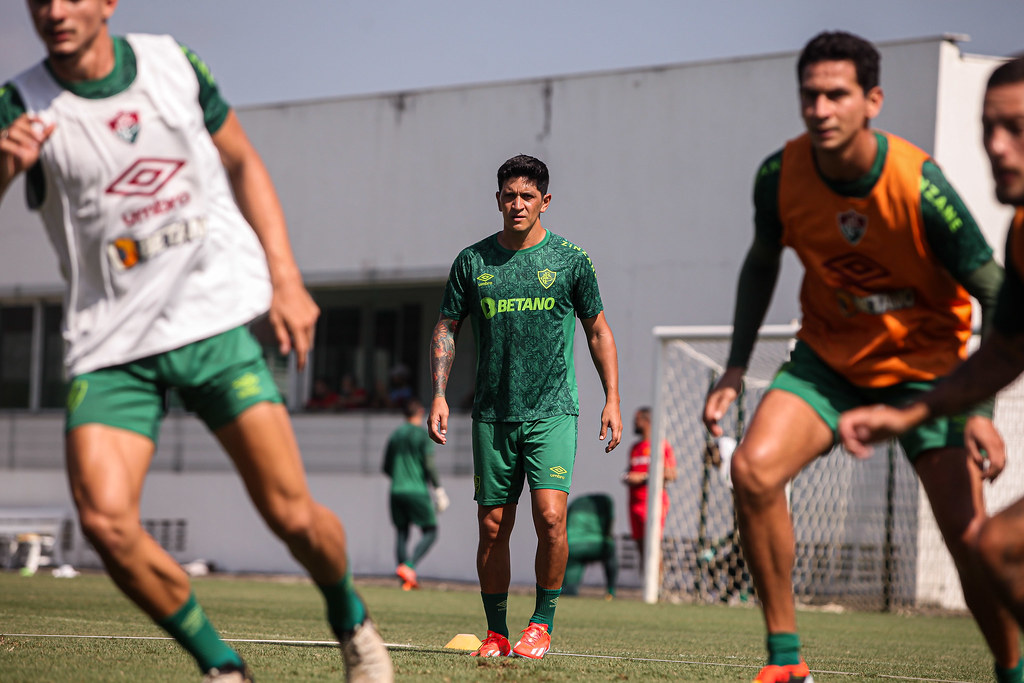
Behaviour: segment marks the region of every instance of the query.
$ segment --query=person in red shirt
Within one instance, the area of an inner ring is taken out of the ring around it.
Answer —
[[[644,556],[644,535],[646,523],[648,499],[647,492],[648,475],[651,458],[650,434],[651,430],[651,408],[642,406],[636,412],[634,418],[634,431],[640,438],[631,448],[627,470],[623,477],[624,483],[628,486],[629,494],[628,504],[633,539],[637,542],[638,551],[642,560]],[[664,449],[664,482],[674,481],[677,475],[676,462],[670,445],[666,441]],[[663,490],[662,497],[661,524],[663,528],[669,506],[668,492]]]

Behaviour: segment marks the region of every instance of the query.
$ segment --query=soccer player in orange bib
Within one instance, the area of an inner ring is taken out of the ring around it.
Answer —
[[[840,433],[847,448],[856,455],[866,458],[872,451],[866,444],[901,434],[936,416],[954,414],[997,392],[1024,372],[1024,199],[1024,57],[997,67],[988,81],[982,117],[985,147],[990,160],[999,201],[1017,207],[1006,243],[1006,276],[1000,292],[992,330],[976,353],[947,378],[909,404],[900,408],[882,405],[862,407],[844,413],[840,420]],[[998,593],[1020,624],[1024,625],[1024,498],[1019,500],[983,524],[978,536],[977,548],[981,560]],[[984,454],[977,453],[979,465],[984,466]]]
[[[878,52],[869,42],[845,32],[819,34],[806,45],[797,64],[800,106],[806,132],[762,163],[755,181],[755,236],[740,273],[731,350],[726,370],[707,396],[703,421],[714,436],[722,434],[720,420],[737,396],[753,345],[771,298],[784,246],[793,248],[806,269],[801,292],[802,322],[796,347],[768,390],[734,455],[732,473],[740,534],[766,621],[768,662],[755,679],[761,683],[812,681],[811,673],[801,656],[791,579],[796,545],[784,487],[804,467],[836,444],[839,413],[862,404],[900,404],[928,389],[963,360],[971,330],[971,295],[980,301],[985,318],[990,317],[1003,274],[970,213],[928,154],[898,137],[872,129],[869,122],[882,110]],[[970,545],[986,517],[982,494],[982,480],[996,476],[1005,462],[1004,446],[991,421],[990,402],[962,419],[941,419],[908,432],[900,441],[930,500],[939,527],[960,574],[965,599],[994,656],[998,681],[1021,681],[1018,629],[969,557]],[[992,467],[983,472],[969,455],[967,449],[988,451]]]

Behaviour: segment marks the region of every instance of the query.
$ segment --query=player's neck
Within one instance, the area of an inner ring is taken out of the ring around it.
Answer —
[[[846,146],[835,150],[814,150],[815,160],[821,174],[831,181],[847,182],[856,181],[868,173],[873,166],[878,152],[878,143],[873,129],[867,128],[858,133]]]
[[[515,251],[529,248],[537,245],[544,239],[546,232],[538,220],[530,230],[521,232],[504,229],[498,233],[497,238],[500,245],[507,249]]]
[[[103,31],[90,43],[74,54],[66,55],[49,55],[47,59],[48,64],[53,73],[61,80],[67,82],[77,82],[94,81],[104,78],[113,71],[115,64],[115,54],[113,40],[108,32]]]

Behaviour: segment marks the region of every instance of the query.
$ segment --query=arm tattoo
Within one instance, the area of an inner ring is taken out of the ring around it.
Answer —
[[[431,341],[431,372],[434,397],[444,397],[451,369],[455,355],[455,343],[458,332],[462,322],[442,316],[435,326]]]

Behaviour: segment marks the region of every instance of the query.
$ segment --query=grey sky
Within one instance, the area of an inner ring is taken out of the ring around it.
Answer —
[[[513,3],[488,0],[296,0],[288,2],[261,0],[122,0],[112,22],[113,32],[167,32],[194,49],[211,67],[229,101],[237,105],[311,99],[695,61],[797,50],[819,30],[843,28],[877,41],[955,33],[970,34],[967,52],[1005,56],[1021,51],[1024,8],[1022,0],[635,0],[629,2],[602,0],[523,0]],[[0,0],[0,78],[6,79],[43,56],[22,0]]]

